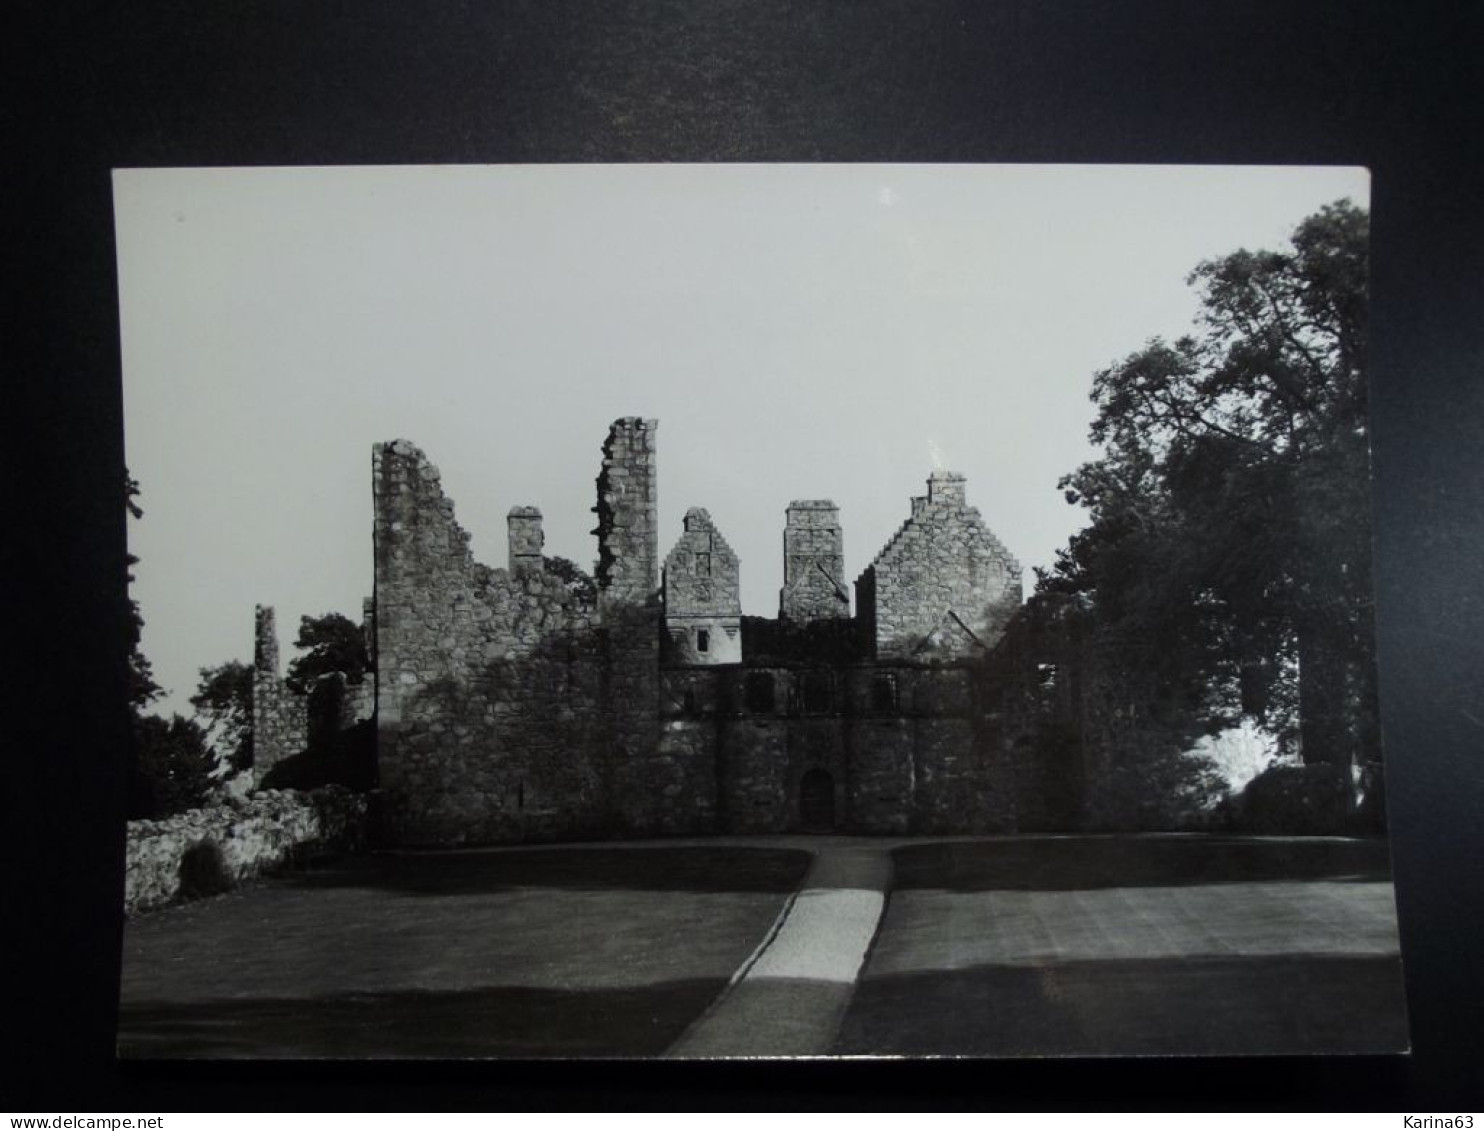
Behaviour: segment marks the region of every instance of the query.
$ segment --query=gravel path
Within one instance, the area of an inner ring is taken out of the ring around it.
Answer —
[[[678,1058],[739,1057],[795,1057],[824,1055],[830,1052],[880,920],[891,878],[891,859],[888,845],[822,842],[801,891],[785,906],[774,929],[716,1003],[666,1054]]]

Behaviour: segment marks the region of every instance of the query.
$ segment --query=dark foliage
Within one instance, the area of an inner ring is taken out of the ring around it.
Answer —
[[[1092,438],[1104,452],[1060,483],[1068,501],[1087,508],[1091,521],[1038,579],[1038,598],[1062,598],[1061,615],[1080,619],[1093,656],[1116,657],[1115,662],[1091,661],[1102,686],[1087,689],[1103,707],[1125,756],[1150,768],[1247,714],[1261,720],[1309,763],[1378,765],[1371,624],[1365,355],[1368,216],[1342,201],[1301,222],[1286,252],[1239,252],[1200,265],[1189,278],[1203,302],[1197,334],[1171,343],[1158,339],[1094,377]]]
[[[867,657],[868,649],[855,621],[848,619],[828,619],[799,624],[786,619],[743,616],[740,627],[748,662],[758,666],[815,665],[821,663],[836,664],[857,662]]]
[[[227,744],[227,761],[232,770],[241,771],[251,766],[253,761],[253,672],[250,666],[240,661],[229,661],[215,667],[201,669],[197,692],[189,700],[198,713],[220,729],[223,741]]]
[[[130,597],[129,702],[135,711],[147,705],[163,694],[163,690],[154,679],[150,662],[140,649],[144,622],[138,601]],[[142,518],[144,513],[138,502],[140,488],[137,480],[126,472],[126,492],[125,503],[128,515],[135,520]],[[127,581],[131,586],[135,579],[133,569],[139,560],[134,554],[127,554],[128,570]]]
[[[562,557],[546,557],[542,559],[544,572],[561,580],[580,604],[588,606],[595,605],[597,597],[596,581],[572,561]]]
[[[297,692],[307,692],[319,677],[335,672],[343,673],[350,684],[360,684],[372,666],[361,627],[340,613],[328,613],[318,617],[302,617],[296,644],[305,654],[295,658],[287,667],[286,683]]]
[[[191,720],[175,715],[169,720],[153,716],[137,716],[134,722],[135,758],[129,782],[128,819],[156,819],[201,806],[205,802],[212,785],[210,774],[213,763],[201,728]]]
[[[312,743],[307,749],[275,764],[259,784],[260,788],[308,791],[328,785],[339,785],[361,792],[376,788],[376,759],[374,723],[370,720],[364,720],[345,730],[336,732]]]
[[[178,896],[185,900],[202,898],[224,893],[231,890],[234,885],[226,866],[221,848],[214,841],[204,840],[189,847],[183,854],[180,862]]]
[[[202,805],[211,787],[212,760],[202,730],[193,722],[175,714],[170,720],[143,714],[141,710],[165,692],[153,679],[151,667],[140,647],[143,620],[137,601],[130,597],[131,630],[129,661],[133,746],[127,789],[127,814],[129,819],[156,819]],[[138,519],[144,514],[137,501],[140,491],[137,480],[127,475],[125,504],[129,518]],[[138,559],[129,554],[129,583],[134,581],[132,570]]]

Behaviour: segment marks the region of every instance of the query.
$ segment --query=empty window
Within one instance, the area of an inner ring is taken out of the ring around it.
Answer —
[[[893,713],[897,708],[897,688],[895,676],[888,674],[879,674],[874,677],[872,687],[872,709],[878,713]]]
[[[806,713],[827,713],[831,710],[832,690],[830,678],[828,672],[810,672],[805,674],[802,683],[803,708]]]
[[[707,653],[709,650],[709,630],[701,629],[697,630],[696,641],[697,653]]]
[[[752,713],[762,714],[771,713],[774,709],[774,681],[770,672],[755,672],[748,675],[746,686],[746,698],[747,710]]]
[[[684,713],[694,715],[697,709],[696,698],[695,692],[691,689],[687,689],[684,693]]]

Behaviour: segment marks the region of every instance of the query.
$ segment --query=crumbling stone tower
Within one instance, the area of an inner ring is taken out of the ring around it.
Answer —
[[[627,416],[614,422],[604,445],[601,471],[597,480],[598,500],[594,510],[598,517],[599,560],[596,571],[601,610],[650,605],[657,592],[658,537],[655,447],[656,421]]]
[[[663,573],[663,597],[669,661],[700,665],[735,664],[742,662],[740,586],[739,560],[704,508],[693,508],[686,512],[682,536],[666,558]]]
[[[632,833],[675,831],[686,827],[690,817],[666,802],[683,791],[683,768],[660,751],[659,684],[661,612],[657,578],[659,561],[657,504],[656,420],[625,416],[613,422],[604,445],[601,470],[597,480],[598,560],[596,571],[603,674],[604,750],[616,818]]]
[[[831,500],[794,500],[787,508],[784,535],[784,583],[780,593],[780,618],[802,624],[817,620],[850,617],[850,598],[842,580],[844,573],[843,538],[837,506]]]
[[[308,715],[305,697],[292,691],[280,674],[280,656],[274,607],[258,605],[255,609],[253,688],[254,759],[252,772],[254,783],[260,783],[275,765],[305,749],[308,741]]]

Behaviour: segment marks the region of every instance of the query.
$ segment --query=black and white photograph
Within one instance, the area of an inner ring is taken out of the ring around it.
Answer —
[[[799,164],[766,163],[115,168],[113,172],[132,621],[126,882],[117,1050],[123,1061],[1166,1057],[1405,1053],[1410,1045],[1392,870],[1376,649],[1369,393],[1370,173],[1353,165]]]

